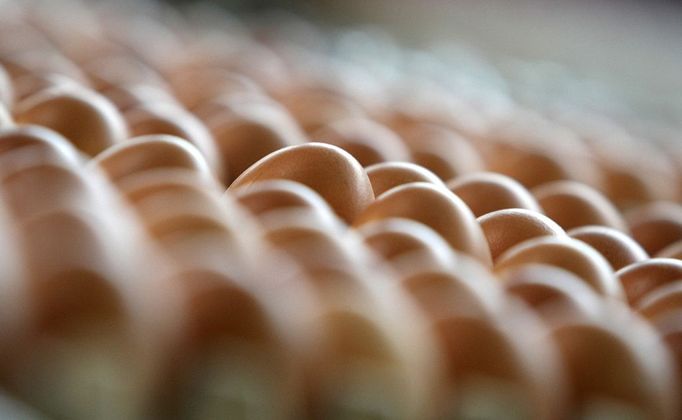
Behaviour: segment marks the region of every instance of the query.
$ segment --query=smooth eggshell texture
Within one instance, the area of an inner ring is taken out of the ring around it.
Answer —
[[[490,156],[487,161],[487,169],[513,178],[524,186],[530,189],[549,182],[562,180],[571,179],[572,173],[566,162],[544,150],[522,149],[515,147],[505,147]]]
[[[660,258],[653,258],[644,261],[632,264],[621,269],[616,274],[624,289],[628,300],[631,306],[637,305],[641,299],[645,297],[650,293],[663,286],[677,281],[682,279],[682,261],[674,259]]]
[[[179,99],[187,108],[192,110],[213,99],[219,96],[239,92],[258,92],[260,89],[255,83],[243,75],[226,69],[215,67],[207,68],[203,67],[180,70],[171,75],[170,82],[176,95]]]
[[[507,176],[490,172],[477,172],[460,176],[451,180],[447,184],[448,188],[465,202],[477,217],[498,210],[513,208],[519,208],[538,212],[542,212],[538,203],[528,190],[515,180]]]
[[[10,113],[2,103],[0,103],[0,128],[3,128],[12,127],[14,124],[12,119]]]
[[[163,134],[176,136],[193,144],[200,151],[204,158],[217,176],[222,176],[226,165],[222,162],[213,136],[200,120],[178,106],[168,102],[151,102],[128,110],[124,115],[129,125],[132,136],[155,135]]]
[[[453,263],[455,258],[451,248],[444,239],[429,227],[421,223],[406,219],[398,218],[388,218],[367,223],[359,227],[357,231],[363,239],[365,243],[387,261],[391,261],[409,255],[417,254],[419,258],[429,260],[432,264],[443,267],[447,267]]]
[[[559,181],[541,185],[531,191],[546,214],[566,230],[588,225],[601,225],[627,232],[628,228],[624,220],[618,211],[607,198],[587,185],[572,181]]]
[[[521,299],[550,322],[557,317],[569,317],[573,318],[588,317],[596,317],[600,314],[601,304],[600,296],[580,278],[568,271],[557,267],[543,264],[529,264],[510,268],[498,274],[503,281],[506,292]]]
[[[598,324],[582,322],[564,324],[554,329],[552,335],[560,350],[569,379],[572,391],[574,415],[596,415],[596,411],[588,414],[588,410],[597,408],[590,405],[605,397],[613,402],[635,410],[631,415],[666,420],[676,419],[674,404],[675,382],[671,373],[671,360],[665,349],[654,334],[637,320],[636,324],[628,326],[619,325],[620,331],[614,331]],[[640,345],[633,345],[633,338],[625,337],[626,333],[636,336]],[[648,334],[637,334],[637,329],[647,329]],[[629,416],[622,411],[615,411],[623,416]],[[650,362],[648,358],[656,358]]]
[[[571,272],[582,279],[600,294],[618,299],[624,298],[623,290],[607,261],[595,250],[583,242],[566,237],[544,236],[523,242],[511,248],[498,258],[496,265],[496,271],[500,272],[508,268],[533,263],[553,265]]]
[[[15,108],[15,117],[17,122],[24,124],[34,124],[44,126],[56,131],[69,140],[74,146],[90,156],[94,156],[105,149],[124,140],[128,134],[125,122],[115,107],[104,97],[96,93],[85,89],[63,88],[51,88],[39,92],[18,103]]]
[[[669,245],[682,239],[682,206],[671,202],[653,202],[655,203],[646,204],[629,212],[626,217],[634,239],[651,255],[655,255]]]
[[[227,185],[253,164],[268,154],[285,147],[302,143],[306,141],[305,136],[292,118],[282,110],[272,106],[257,106],[245,107],[237,112],[230,112],[215,115],[209,122],[209,126],[217,144],[217,148],[228,169],[225,175],[224,181]]]
[[[250,213],[259,218],[271,218],[283,217],[284,212],[293,211],[305,211],[319,220],[334,224],[337,220],[336,215],[324,199],[312,189],[300,183],[287,180],[265,180],[254,184],[251,188],[238,190],[228,193],[233,195],[241,206],[245,207]]]
[[[377,163],[391,161],[409,161],[409,152],[400,138],[387,127],[368,119],[360,118],[350,118],[332,122],[310,135],[313,139],[338,146],[349,152],[364,166],[372,165]]]
[[[38,126],[27,125],[4,130],[0,132],[0,155],[25,147],[30,147],[46,149],[62,157],[67,161],[76,165],[81,163],[81,158],[76,150],[71,143],[57,132]]]
[[[669,245],[664,248],[655,255],[656,257],[661,258],[672,258],[682,260],[682,239]]]
[[[372,185],[375,197],[390,189],[397,186],[413,182],[429,182],[439,186],[444,186],[442,180],[431,171],[420,165],[408,162],[383,162],[368,166],[365,169]]]
[[[272,179],[286,179],[302,183],[320,194],[341,218],[350,224],[373,201],[374,196],[370,182],[362,167],[350,154],[335,146],[318,143],[309,143],[301,145],[288,147],[269,154],[242,173],[230,186],[228,190],[233,191],[242,188],[249,188],[258,181]]]
[[[662,318],[671,313],[676,312],[682,313],[682,279],[660,287],[643,297],[636,306],[637,311],[642,315],[648,319]]]
[[[110,179],[116,181],[135,173],[157,169],[176,168],[181,168],[193,171],[206,177],[211,177],[211,172],[204,158],[194,146],[179,138],[167,135],[150,135],[135,138],[108,149],[94,158],[90,164],[100,167]]]
[[[443,180],[448,180],[466,173],[478,171],[483,168],[483,163],[478,153],[468,140],[462,137],[454,131],[443,126],[427,124],[419,124],[404,135],[404,140],[410,151],[414,162],[429,169]]]
[[[405,218],[420,222],[430,227],[438,233],[456,250],[472,256],[487,265],[491,264],[490,252],[484,235],[474,216],[465,204],[447,189],[428,183],[411,183],[396,187],[384,193],[368,206],[354,222],[354,226],[360,226],[371,221],[388,218]]]
[[[486,237],[493,261],[494,261],[508,249],[517,244],[529,239],[541,236],[565,236],[564,230],[552,220],[541,214],[533,211],[520,209],[504,209],[485,214],[477,219]]]
[[[637,242],[621,231],[615,229],[602,226],[586,226],[574,229],[567,232],[572,238],[580,240],[591,246],[603,255],[614,270],[618,270],[628,265],[648,259],[648,255]]]

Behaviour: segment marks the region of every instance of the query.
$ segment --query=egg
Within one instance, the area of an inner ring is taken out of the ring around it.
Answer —
[[[134,108],[129,109],[124,115],[129,126],[132,136],[155,135],[164,134],[179,137],[192,144],[200,151],[212,170],[220,178],[225,170],[225,163],[221,161],[214,138],[202,122],[190,113],[171,103],[157,102],[151,103],[144,103]]]
[[[418,182],[402,185],[389,190],[382,194],[361,213],[354,221],[354,226],[361,226],[366,223],[387,218],[406,218],[425,224],[441,235],[450,245],[453,249],[472,256],[486,265],[491,265],[490,251],[483,232],[468,207],[456,196],[446,189],[429,183]]]
[[[628,265],[648,259],[648,255],[637,242],[621,231],[603,226],[586,226],[572,229],[567,232],[570,237],[583,241],[601,253],[607,260],[614,270],[618,270]]]
[[[615,276],[607,261],[595,250],[583,242],[566,237],[544,236],[522,242],[511,248],[499,257],[495,266],[497,273],[513,267],[536,263],[552,265],[566,270],[578,276],[598,293],[609,298],[620,299],[624,298],[623,288]]]
[[[557,319],[566,317],[575,319],[599,317],[602,309],[600,296],[579,277],[566,270],[546,264],[526,264],[507,269],[498,273],[503,283],[505,292],[522,300],[546,320],[549,324],[553,324]]]
[[[418,124],[403,135],[404,142],[410,150],[412,159],[416,163],[429,169],[443,180],[446,181],[466,173],[480,171],[483,167],[483,162],[477,151],[466,139],[447,127],[433,124]]]
[[[106,99],[97,93],[84,89],[63,88],[57,87],[43,90],[30,96],[16,104],[14,111],[16,121],[21,124],[34,124],[44,126],[58,132],[66,138],[77,148],[88,155],[93,156],[107,148],[124,140],[127,136],[127,130],[125,122],[114,106]]]
[[[682,313],[682,279],[660,287],[643,297],[636,306],[637,311],[642,315],[648,319],[654,320],[663,318],[677,312]]]
[[[404,273],[415,270],[440,267],[444,269],[453,266],[457,257],[449,245],[440,235],[424,224],[407,219],[397,218],[390,218],[373,221],[363,225],[356,230],[365,243],[376,253],[394,266],[399,272]]]
[[[572,181],[558,181],[541,185],[533,189],[533,193],[545,214],[551,218],[566,230],[588,225],[601,225],[628,233],[627,224],[616,208],[602,194],[586,185]]]
[[[74,166],[79,166],[82,162],[81,156],[69,141],[56,132],[39,126],[29,125],[11,128],[0,131],[0,155],[12,152],[25,147],[32,148],[30,154],[39,154],[38,149],[45,152],[45,156],[52,156],[56,162],[62,162],[70,164]],[[8,168],[13,166],[9,161],[4,167],[5,171],[9,172]],[[14,159],[15,161],[23,159]]]
[[[265,156],[284,147],[300,144],[307,140],[295,121],[284,111],[275,106],[260,105],[254,106],[235,107],[227,112],[215,112],[208,124],[217,144],[218,152],[228,168],[223,181],[228,185],[253,164]]]
[[[286,179],[302,183],[315,191],[323,197],[340,218],[349,223],[356,219],[359,215],[374,199],[371,184],[361,165],[348,153],[335,146],[318,143],[309,143],[304,145],[291,146],[281,149],[266,156],[254,164],[241,174],[229,187],[227,191],[234,191],[238,189],[250,189],[257,181],[272,179]],[[301,166],[302,161],[307,164]]]
[[[631,264],[617,271],[616,275],[622,285],[630,305],[634,306],[638,304],[640,300],[659,288],[682,279],[682,261],[674,259],[662,258],[652,258],[647,260]]]
[[[504,209],[491,212],[482,216],[477,219],[486,238],[494,262],[507,250],[517,244],[532,238],[544,236],[550,236],[565,237],[565,231],[551,219],[539,213],[533,211],[521,209]]]
[[[664,248],[655,255],[656,257],[663,258],[667,258],[682,259],[682,239],[669,245]]]
[[[381,162],[366,167],[365,169],[372,185],[375,197],[390,189],[397,186],[413,182],[429,182],[439,186],[444,186],[442,180],[429,170],[419,165],[408,162]]]
[[[669,202],[653,202],[651,203],[631,210],[626,216],[634,239],[651,255],[654,255],[661,251],[667,246],[672,244],[682,238],[682,207],[675,203]]]
[[[311,138],[326,143],[332,144],[342,148],[350,153],[359,161],[362,166],[367,166],[383,162],[397,162],[409,160],[409,151],[398,136],[387,127],[366,118],[346,118],[329,123],[311,134]]]
[[[180,168],[195,172],[207,178],[211,177],[211,169],[196,147],[177,137],[166,135],[151,135],[147,136],[141,136],[107,149],[92,160],[90,165],[99,167],[113,181],[117,181],[138,172],[169,168]]]
[[[572,405],[569,415],[603,418],[608,416],[641,418],[672,419],[678,415],[676,399],[677,381],[671,370],[673,361],[669,353],[651,327],[632,314],[619,313],[602,320],[570,320],[553,327],[551,334],[561,353],[571,388]]]
[[[512,178],[500,174],[489,172],[478,172],[459,176],[447,182],[448,188],[466,203],[473,213],[478,217],[497,210],[512,208],[524,209],[538,212],[542,212],[538,203],[528,190]]]

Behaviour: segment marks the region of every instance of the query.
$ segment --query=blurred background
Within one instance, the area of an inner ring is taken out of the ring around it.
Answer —
[[[578,94],[590,102],[609,100],[612,107],[628,103],[642,116],[677,123],[682,119],[682,1],[592,0],[278,0],[218,0],[214,3],[241,14],[262,16],[263,11],[287,11],[331,27],[375,27],[386,31],[403,46],[426,48],[441,44],[486,57],[523,95],[532,95],[533,87],[540,91],[566,95]],[[197,3],[190,0],[170,0],[180,6]]]

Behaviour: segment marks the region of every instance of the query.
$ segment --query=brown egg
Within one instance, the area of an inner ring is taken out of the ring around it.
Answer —
[[[335,145],[342,148],[352,154],[364,167],[378,163],[393,161],[409,161],[409,152],[399,137],[387,127],[366,118],[349,118],[331,122],[310,135],[314,140]]]
[[[522,184],[525,188],[531,189],[543,184],[550,182],[562,180],[571,179],[573,174],[567,163],[545,150],[534,148],[520,147],[517,145],[499,145],[499,149],[492,156],[487,159],[487,169],[492,172],[496,172],[510,177]]]
[[[397,217],[411,219],[425,224],[437,232],[456,250],[472,256],[486,265],[491,265],[490,251],[482,231],[470,210],[461,200],[445,188],[436,186],[432,184],[420,182],[402,185],[385,192],[364,210],[354,221],[354,226],[361,226],[371,221]]]
[[[682,313],[682,277],[681,279],[659,287],[642,298],[636,306],[636,310],[643,316],[648,319],[653,320],[666,317],[675,312]]]
[[[444,186],[442,180],[432,172],[425,168],[417,164],[406,162],[383,162],[368,166],[365,169],[372,185],[375,197],[390,189],[397,186],[413,182],[429,182],[439,186]]]
[[[110,148],[98,155],[91,161],[91,165],[101,168],[112,181],[118,181],[127,176],[140,172],[168,168],[183,168],[197,173],[208,178],[212,177],[210,168],[203,157],[195,147],[180,138],[167,135],[151,135],[138,137]]]
[[[603,226],[585,226],[573,229],[567,232],[572,238],[580,240],[591,246],[602,254],[610,264],[614,271],[634,263],[645,260],[649,258],[648,254],[632,238],[621,231]]]
[[[601,194],[587,185],[572,181],[558,181],[540,185],[531,191],[546,214],[566,230],[588,225],[601,225],[627,232],[627,225],[616,208]]]
[[[500,174],[489,172],[478,172],[467,174],[454,178],[447,183],[448,188],[465,202],[477,218],[493,211],[511,208],[519,208],[538,212],[542,212],[537,202],[530,192],[514,179]]]
[[[180,415],[192,416],[198,413],[209,413],[221,417],[231,417],[236,404],[243,415],[254,416],[271,413],[288,417],[301,407],[302,379],[296,368],[293,350],[287,342],[294,326],[285,316],[296,318],[302,315],[291,312],[282,314],[257,286],[256,282],[240,282],[221,273],[200,268],[178,272],[173,279],[183,288],[183,303],[186,307],[186,317],[176,343],[166,349],[168,362],[164,373],[159,379],[157,414],[163,417]],[[277,287],[280,295],[295,297],[301,303],[298,312],[305,312],[303,308],[309,305],[304,294],[293,294]],[[301,292],[294,283],[290,289]]]
[[[44,150],[47,156],[54,156],[55,161],[62,161],[65,163],[70,163],[75,166],[80,165],[82,159],[71,143],[66,139],[54,131],[38,126],[28,125],[26,126],[16,127],[0,131],[0,155],[16,151],[25,147],[30,148],[38,153],[38,149]],[[5,166],[2,172],[6,173],[8,166]]]
[[[669,245],[664,248],[655,255],[658,258],[672,258],[682,260],[682,239]]]
[[[478,153],[469,142],[454,131],[443,126],[427,124],[419,124],[404,134],[403,138],[405,143],[410,150],[414,162],[429,169],[443,180],[449,180],[465,173],[480,171],[484,166]]]
[[[258,182],[248,189],[241,189],[228,193],[233,195],[240,204],[267,225],[267,219],[284,218],[287,212],[296,211],[304,211],[312,217],[323,223],[332,225],[337,223],[336,215],[322,197],[313,190],[301,183],[285,180],[269,180]]]
[[[674,259],[662,258],[653,258],[647,260],[635,263],[625,267],[619,270],[616,275],[622,285],[628,300],[631,306],[635,306],[646,296],[661,287],[682,279],[682,261]]]
[[[433,336],[428,332],[426,322],[397,289],[397,284],[374,291],[373,300],[362,306],[343,304],[326,306],[312,321],[321,334],[318,339],[310,344],[306,359],[312,381],[309,388],[310,405],[309,418],[374,418],[404,420],[423,418],[433,418],[437,409],[435,397],[440,390],[435,386],[441,383],[442,369],[440,355]],[[412,346],[405,346],[404,342],[411,342]]]
[[[357,231],[368,246],[396,268],[400,267],[404,269],[398,271],[404,274],[408,267],[402,267],[402,261],[412,269],[418,260],[423,269],[440,267],[444,269],[450,267],[454,264],[456,257],[448,243],[433,230],[424,224],[407,219],[397,218],[388,218],[373,221],[360,226]]]
[[[511,248],[498,258],[495,268],[498,273],[506,269],[522,265],[540,263],[559,267],[575,274],[588,284],[599,294],[613,298],[620,299],[624,297],[623,289],[614,275],[613,271],[606,260],[594,249],[582,242],[568,237],[544,236],[523,242]]]
[[[672,311],[654,319],[650,319],[657,331],[662,341],[671,353],[675,361],[678,380],[682,374],[682,312],[678,311]]]
[[[434,268],[401,276],[400,282],[403,287],[430,319],[436,320],[454,316],[476,317],[487,318],[497,311],[503,303],[503,296],[498,288],[497,283],[485,269],[477,266],[473,260],[458,261],[457,267],[444,270]]]
[[[631,211],[626,215],[628,223],[632,232],[632,236],[650,255],[654,255],[661,251],[667,246],[682,239],[682,206],[671,202],[653,202],[655,203],[646,204]]]
[[[544,236],[553,236],[564,237],[565,233],[562,228],[549,218],[541,214],[530,210],[520,209],[505,209],[491,212],[479,217],[478,221],[486,237],[493,261],[496,261],[500,255],[510,248],[526,240],[537,237]]]
[[[551,419],[560,417],[562,412],[563,388],[562,373],[557,362],[554,345],[548,340],[542,325],[531,316],[509,311],[493,319],[481,317],[455,315],[434,320],[433,329],[445,353],[445,372],[451,392],[446,405],[445,418],[502,418],[525,419],[529,418]]]
[[[503,281],[506,292],[521,299],[548,322],[553,323],[556,319],[566,317],[577,319],[584,317],[598,317],[601,310],[601,300],[594,290],[585,283],[581,278],[566,270],[554,266],[542,264],[527,264],[510,268],[499,273],[499,276]]]
[[[125,122],[112,104],[102,96],[94,92],[83,89],[62,88],[58,87],[43,90],[23,100],[17,104],[14,111],[17,122],[23,124],[37,124],[55,130],[69,140],[74,146],[88,155],[93,156],[107,148],[127,138],[127,131]]]
[[[229,110],[215,113],[208,123],[217,145],[218,151],[223,160],[227,164],[228,170],[225,175],[224,182],[228,185],[258,160],[271,153],[285,147],[300,144],[306,141],[306,138],[294,120],[283,110],[276,106],[270,106],[263,104],[233,108]]]
[[[25,74],[15,78],[13,82],[14,92],[16,101],[20,101],[43,90],[60,87],[74,89],[82,88],[86,86],[80,82],[70,78],[62,74],[52,73],[37,73],[33,74]]]
[[[86,209],[95,210],[99,204],[92,185],[78,172],[68,166],[53,164],[36,164],[4,176],[0,181],[0,186],[6,206],[16,220],[22,220],[42,213],[65,209]]]
[[[298,88],[285,94],[280,100],[292,114],[306,133],[310,134],[318,130],[325,125],[335,121],[353,117],[361,117],[365,114],[360,106],[348,97],[344,95],[326,88],[316,88]]]
[[[677,398],[678,387],[671,356],[651,327],[636,316],[619,308],[622,314],[612,315],[603,320],[569,320],[554,327],[552,331],[552,337],[559,347],[572,391],[572,409],[566,414],[580,418],[644,418],[672,420],[678,417]]]
[[[129,125],[132,136],[153,135],[164,134],[176,136],[185,140],[197,147],[215,174],[220,177],[225,169],[213,137],[203,123],[191,114],[174,104],[154,102],[140,105],[127,111],[124,115]]]
[[[245,92],[252,92],[257,93],[262,90],[251,80],[243,75],[223,68],[215,67],[196,67],[177,71],[172,74],[170,80],[174,92],[180,101],[190,110],[195,110],[202,105],[223,95]]]
[[[105,96],[117,107],[120,112],[124,113],[137,107],[142,107],[151,106],[155,103],[165,103],[176,104],[176,100],[168,92],[157,86],[141,84],[132,84],[126,85],[112,86],[101,91],[101,94]]]
[[[227,190],[248,189],[257,181],[271,179],[286,179],[302,183],[320,194],[341,218],[349,223],[356,219],[359,214],[371,203],[374,198],[370,182],[361,165],[348,153],[337,147],[319,143],[309,143],[302,145],[288,147],[269,154],[241,174],[230,186]]]

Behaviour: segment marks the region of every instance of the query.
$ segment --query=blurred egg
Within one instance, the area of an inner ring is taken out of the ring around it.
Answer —
[[[448,181],[447,185],[449,189],[464,201],[477,218],[493,211],[511,208],[517,208],[541,212],[540,206],[535,199],[520,183],[509,177],[500,174],[489,172],[478,172],[462,175]]]
[[[366,167],[365,169],[372,185],[375,197],[390,189],[397,186],[413,182],[429,182],[439,186],[444,185],[440,178],[427,169],[419,165],[408,162],[381,162]]]
[[[572,229],[567,232],[570,237],[583,241],[601,253],[615,271],[634,263],[648,259],[648,255],[637,242],[621,231],[603,226],[586,226]]]

